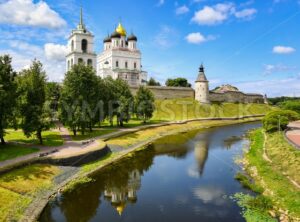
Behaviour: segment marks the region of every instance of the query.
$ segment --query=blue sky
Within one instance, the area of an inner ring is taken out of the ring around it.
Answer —
[[[181,76],[187,78],[192,84],[197,75],[199,65],[203,62],[206,68],[206,74],[212,88],[218,85],[229,83],[234,85],[247,92],[265,93],[271,96],[287,95],[292,96],[300,96],[300,68],[299,64],[300,38],[300,0],[247,0],[243,1],[187,0],[174,1],[170,0],[101,0],[97,1],[53,0],[40,1],[26,0],[0,0],[0,54],[9,53],[13,58],[14,67],[18,70],[28,66],[31,60],[35,58],[42,60],[50,80],[62,81],[65,69],[65,47],[69,33],[78,23],[80,6],[83,6],[85,22],[89,30],[94,33],[96,42],[95,49],[98,54],[102,49],[102,41],[108,32],[112,32],[120,19],[128,32],[132,31],[138,36],[140,49],[143,55],[143,67],[151,76],[164,83],[166,79]]]

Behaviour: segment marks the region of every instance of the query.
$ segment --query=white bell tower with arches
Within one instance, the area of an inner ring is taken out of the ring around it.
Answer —
[[[85,65],[89,65],[93,67],[95,71],[96,69],[96,61],[97,63],[96,57],[97,57],[95,52],[94,51],[94,35],[86,29],[85,25],[83,21],[83,15],[82,10],[81,8],[80,17],[80,21],[76,29],[72,31],[72,32],[68,40],[68,54],[66,57],[66,70],[67,72],[71,70],[72,66],[79,63],[84,63]]]

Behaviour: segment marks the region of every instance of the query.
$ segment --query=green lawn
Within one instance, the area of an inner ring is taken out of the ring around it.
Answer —
[[[199,118],[212,117],[232,117],[250,115],[265,114],[272,109],[272,107],[264,104],[242,104],[228,103],[218,104],[202,105],[198,102],[193,99],[171,99],[169,100],[156,100],[155,103],[156,110],[154,114],[152,119],[158,121],[171,121],[191,119]]]
[[[22,217],[26,208],[31,202],[36,195],[42,190],[48,189],[54,185],[53,181],[54,177],[60,174],[61,170],[56,166],[47,165],[39,164],[28,166],[21,169],[14,170],[10,172],[0,176],[0,221],[19,221]]]
[[[18,145],[8,144],[3,146],[1,144],[0,147],[0,161],[4,161],[10,159],[11,159],[22,156],[39,151],[39,149],[35,148],[31,148]]]
[[[264,137],[262,129],[259,129],[251,133],[251,147],[249,153],[247,153],[246,158],[249,163],[247,169],[252,170],[254,166],[257,170],[257,175],[253,178],[261,185],[270,191],[267,194],[272,200],[275,203],[281,208],[289,211],[289,214],[295,217],[300,217],[300,193],[298,188],[295,187],[287,177],[288,176],[299,183],[300,151],[294,148],[284,139],[282,134],[277,133],[267,134],[266,147],[266,152],[268,156],[272,161],[272,164],[263,159],[263,151]]]
[[[92,132],[88,131],[87,130],[83,136],[81,133],[82,132],[77,132],[77,134],[75,137],[71,131],[70,132],[72,139],[76,141],[85,140],[100,136],[111,133],[118,131],[117,129],[112,129],[98,128],[94,128]]]
[[[6,133],[5,138],[8,142],[12,141],[15,142],[19,142],[21,143],[38,145],[40,143],[39,142],[35,136],[30,136],[32,137],[27,138],[22,131],[23,130],[18,130],[16,131],[12,129],[8,129],[10,130],[7,130],[7,135]],[[58,146],[63,145],[63,140],[59,132],[53,131],[44,131],[42,134],[44,144],[42,145],[49,146]]]

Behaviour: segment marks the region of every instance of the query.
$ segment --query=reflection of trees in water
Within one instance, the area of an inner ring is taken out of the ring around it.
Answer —
[[[224,140],[224,147],[229,150],[230,149],[231,149],[234,144],[242,140],[242,138],[237,136],[233,136],[231,137],[230,137]]]
[[[110,201],[119,213],[121,213],[126,205],[127,202],[131,203],[135,203],[137,200],[136,192],[140,189],[141,183],[141,178],[144,172],[149,170],[152,164],[155,154],[152,146],[140,152],[137,152],[131,157],[126,158],[121,161],[109,166],[102,170],[96,175],[93,176],[94,182],[79,186],[70,193],[66,193],[60,201],[56,203],[61,209],[67,221],[78,221],[78,217],[82,221],[88,221],[94,217],[101,203],[100,204],[101,195],[105,196],[106,200]],[[51,215],[45,215],[46,218],[51,221]]]

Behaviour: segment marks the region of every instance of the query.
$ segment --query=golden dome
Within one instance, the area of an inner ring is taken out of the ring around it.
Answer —
[[[116,207],[116,209],[119,215],[121,216],[125,208],[125,203],[121,203],[120,205]]]
[[[117,32],[122,36],[126,36],[126,34],[127,34],[125,29],[120,22],[117,28],[116,27],[116,32]]]

